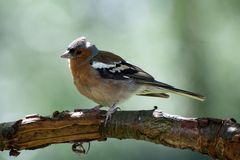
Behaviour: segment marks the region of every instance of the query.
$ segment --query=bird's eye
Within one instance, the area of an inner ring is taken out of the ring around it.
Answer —
[[[69,49],[68,49],[70,53],[74,53],[75,51],[75,49],[71,48]]]

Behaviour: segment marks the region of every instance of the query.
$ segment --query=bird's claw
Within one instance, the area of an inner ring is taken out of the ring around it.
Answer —
[[[115,106],[110,107],[106,114],[106,118],[104,124],[105,127],[107,123],[107,121],[111,119],[113,113],[114,113],[118,110],[122,110],[120,108],[114,105]]]

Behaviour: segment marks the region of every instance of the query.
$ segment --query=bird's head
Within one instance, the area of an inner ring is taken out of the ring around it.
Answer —
[[[66,58],[71,59],[79,57],[81,57],[83,54],[85,52],[91,54],[88,56],[92,57],[98,54],[99,50],[97,49],[95,45],[93,45],[88,41],[87,40],[85,37],[80,37],[76,39],[71,43],[70,44],[67,49],[61,56],[61,58]]]

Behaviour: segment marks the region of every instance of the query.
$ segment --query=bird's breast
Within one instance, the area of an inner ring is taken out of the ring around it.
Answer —
[[[70,67],[73,77],[74,83],[80,93],[85,96],[99,104],[106,106],[110,106],[116,103],[118,103],[128,98],[137,91],[138,87],[133,80],[122,80],[106,79],[102,78],[98,72],[94,68],[93,69],[89,63],[83,64],[79,66],[76,62],[70,62]]]

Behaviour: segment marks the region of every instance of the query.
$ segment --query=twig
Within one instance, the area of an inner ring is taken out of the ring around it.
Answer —
[[[104,126],[104,122],[106,111],[86,110],[88,109],[71,112],[67,111],[61,112],[55,111],[51,117],[45,117],[37,115],[33,115],[27,116],[23,119],[14,122],[0,123],[0,150],[10,150],[10,155],[18,155],[20,150],[27,149],[35,149],[45,147],[51,144],[74,142],[89,142],[95,140],[101,141],[107,138],[132,139],[143,140],[176,148],[188,149],[208,155],[213,158],[221,159],[236,160],[240,159],[240,125],[233,119],[225,120],[210,118],[186,118],[167,114],[157,110],[127,111],[118,111],[113,114],[112,119],[108,121],[107,126]]]

